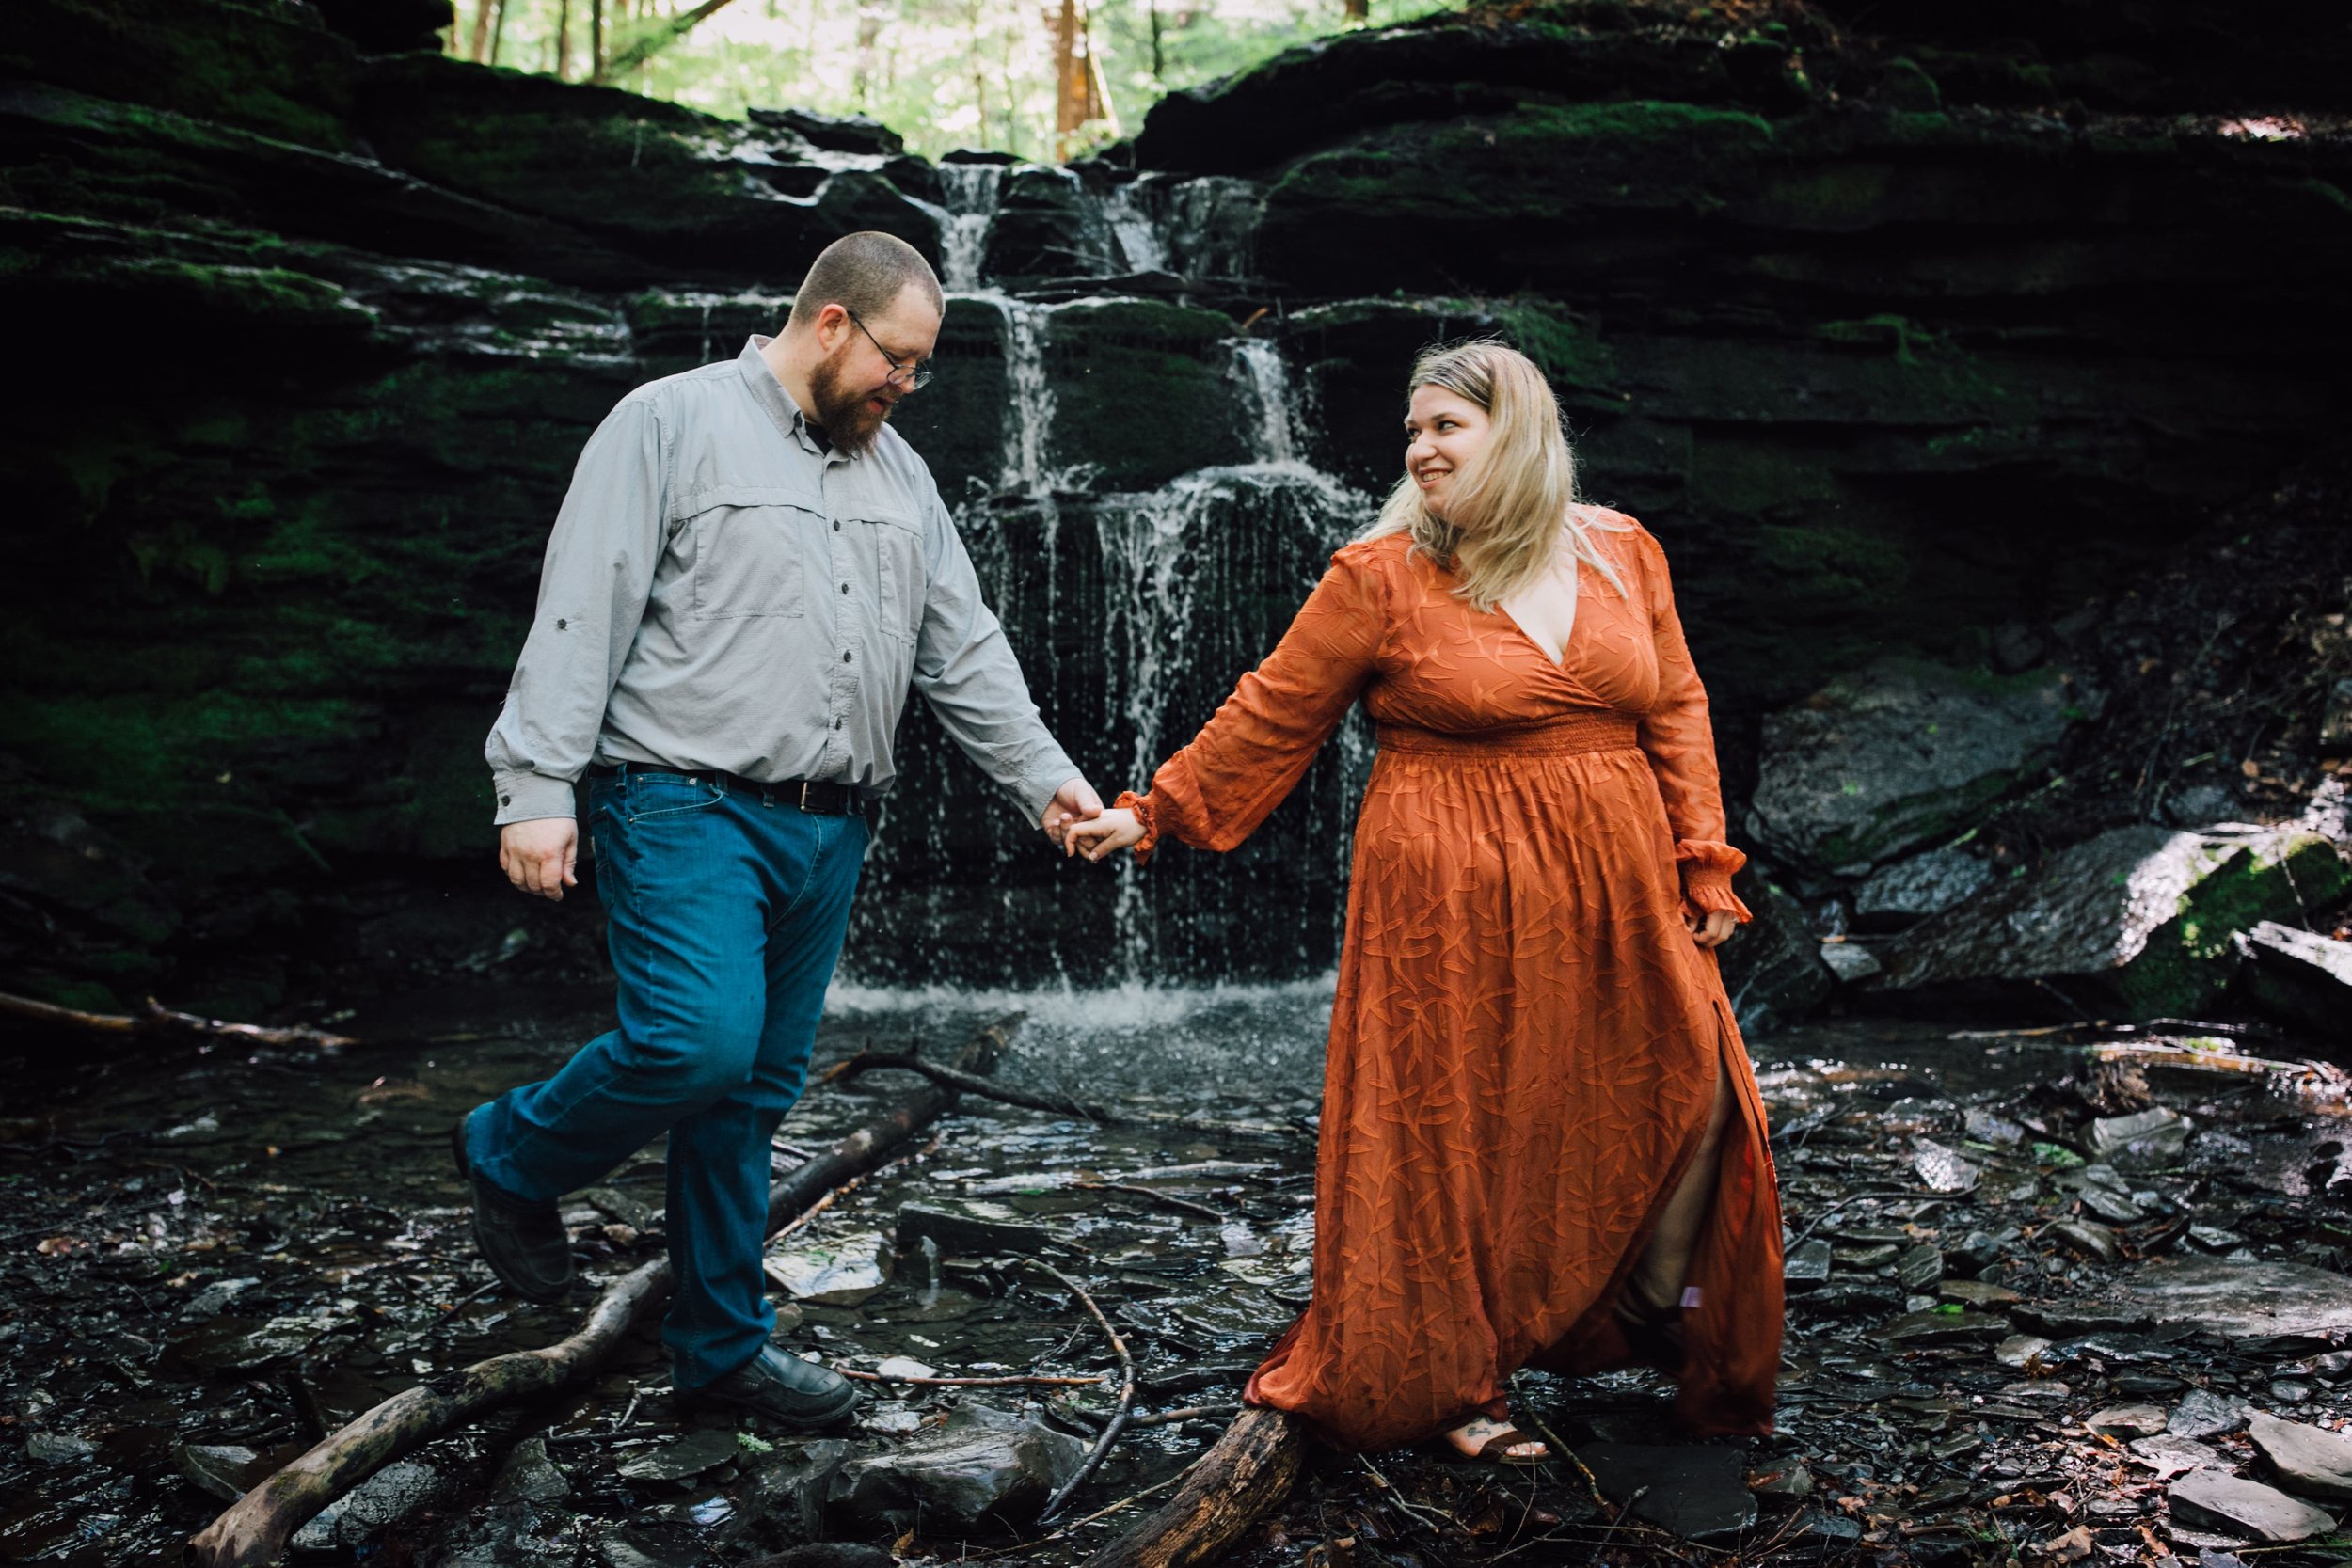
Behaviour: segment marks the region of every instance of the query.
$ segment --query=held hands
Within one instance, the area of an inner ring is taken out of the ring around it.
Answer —
[[[501,830],[499,863],[517,890],[557,901],[562,900],[564,888],[578,885],[574,873],[578,844],[577,821],[569,817],[549,817],[509,823]]]
[[[1702,915],[1686,907],[1682,912],[1683,921],[1696,944],[1702,948],[1714,948],[1725,942],[1737,930],[1737,919],[1731,912],[1723,911],[1707,911]]]
[[[1090,862],[1098,863],[1112,852],[1138,844],[1144,836],[1144,828],[1133,811],[1108,808],[1089,821],[1070,826],[1062,842],[1066,856],[1080,853]]]
[[[1065,782],[1045,808],[1041,819],[1041,826],[1049,839],[1057,847],[1064,847],[1066,835],[1074,824],[1093,820],[1104,812],[1100,798],[1082,776]]]

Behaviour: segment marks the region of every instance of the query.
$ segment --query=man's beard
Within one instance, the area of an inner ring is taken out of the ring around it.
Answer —
[[[842,372],[846,352],[819,363],[812,372],[810,388],[815,407],[809,416],[823,428],[834,445],[850,455],[859,455],[871,448],[888,416],[887,410],[878,414],[868,404],[869,399],[882,392],[880,388],[852,389]]]

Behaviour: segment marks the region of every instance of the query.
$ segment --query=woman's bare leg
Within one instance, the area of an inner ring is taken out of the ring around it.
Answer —
[[[1647,1246],[1629,1281],[1628,1317],[1656,1321],[1672,1311],[1680,1302],[1690,1265],[1714,1196],[1723,1143],[1732,1111],[1732,1088],[1719,1063],[1712,1109],[1700,1147],[1668,1203]]]

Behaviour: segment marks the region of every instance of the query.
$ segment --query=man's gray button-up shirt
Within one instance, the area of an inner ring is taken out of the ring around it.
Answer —
[[[571,784],[593,760],[727,771],[764,782],[816,778],[879,794],[895,780],[891,743],[911,687],[923,692],[951,736],[1035,821],[1076,768],[1042,725],[999,622],[982,601],[972,563],[922,459],[887,425],[864,455],[823,451],[759,354],[768,340],[754,336],[737,358],[651,383],[624,398],[586,443],[547,548],[535,617],[486,750],[499,802],[496,823],[573,815]]]

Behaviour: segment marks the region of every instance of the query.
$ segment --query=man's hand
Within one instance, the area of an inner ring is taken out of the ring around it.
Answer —
[[[1703,948],[1718,947],[1736,931],[1738,921],[1730,911],[1715,911],[1706,912],[1703,917],[1687,908],[1683,911],[1683,919],[1696,944]]]
[[[1100,798],[1083,777],[1076,777],[1065,782],[1045,808],[1041,820],[1042,829],[1056,847],[1062,847],[1067,829],[1073,823],[1097,818],[1104,809]]]
[[[564,888],[578,885],[574,873],[578,843],[577,823],[570,817],[548,817],[511,823],[501,829],[499,863],[514,886],[524,892],[560,902]]]

